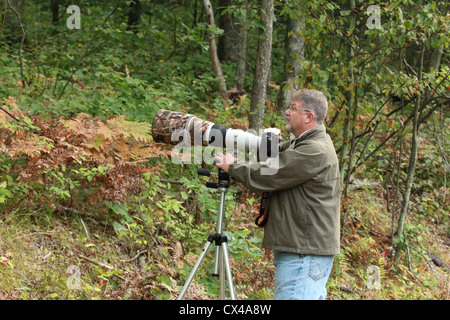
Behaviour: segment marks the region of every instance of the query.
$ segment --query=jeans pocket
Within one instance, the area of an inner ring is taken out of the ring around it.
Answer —
[[[309,277],[316,281],[323,279],[324,277],[328,277],[329,274],[331,270],[333,263],[334,256],[311,256],[310,266],[309,273]]]

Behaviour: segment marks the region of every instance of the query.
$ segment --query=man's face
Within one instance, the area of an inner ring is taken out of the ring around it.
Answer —
[[[293,100],[290,107],[285,111],[286,119],[286,129],[293,133],[296,138],[302,133],[308,129],[309,129],[308,125],[312,122],[312,113],[308,110],[307,110],[302,107],[302,103],[298,100]]]

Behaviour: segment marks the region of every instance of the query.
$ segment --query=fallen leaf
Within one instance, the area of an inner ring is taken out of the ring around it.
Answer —
[[[97,283],[97,287],[101,287],[105,285],[106,285],[106,281],[104,280],[100,280],[98,284]]]

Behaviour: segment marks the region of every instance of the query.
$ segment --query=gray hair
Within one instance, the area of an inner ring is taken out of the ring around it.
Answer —
[[[328,109],[328,104],[327,99],[323,93],[319,91],[311,89],[301,89],[293,93],[292,100],[297,100],[301,102],[303,107],[307,110],[311,111],[315,116],[315,120],[317,124],[322,124],[326,117]]]

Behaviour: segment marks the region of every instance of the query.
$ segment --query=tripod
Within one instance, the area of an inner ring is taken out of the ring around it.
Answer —
[[[230,178],[226,172],[219,168],[218,177],[218,182],[207,182],[206,185],[209,188],[216,188],[220,195],[220,200],[218,216],[218,220],[216,228],[216,233],[209,235],[205,245],[183,287],[177,299],[182,300],[196,273],[208,250],[212,243],[214,242],[216,246],[214,272],[212,275],[220,278],[220,299],[225,300],[225,271],[227,276],[228,286],[230,293],[230,298],[235,301],[235,296],[234,291],[227,244],[227,237],[222,234],[224,210],[225,195],[228,190]],[[212,174],[209,170],[199,169],[198,172],[199,175],[209,176]]]

